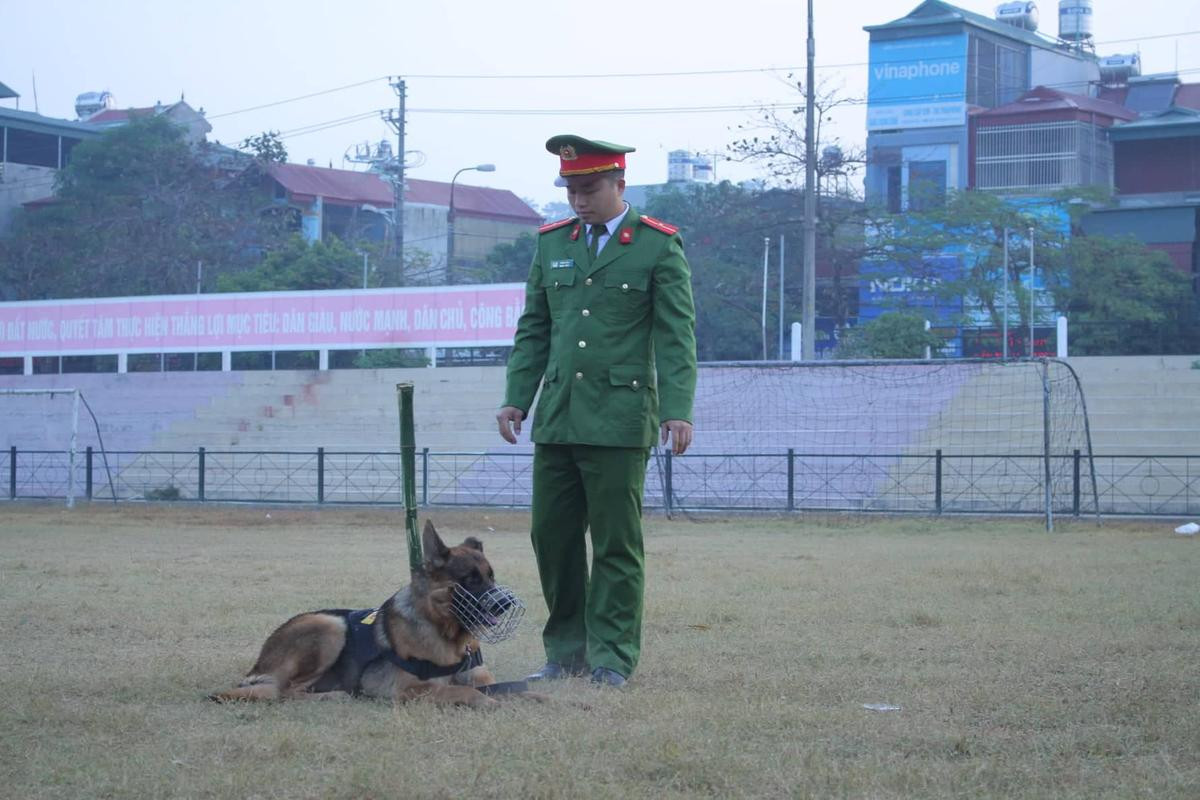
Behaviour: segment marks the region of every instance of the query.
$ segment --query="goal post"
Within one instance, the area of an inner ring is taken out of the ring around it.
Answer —
[[[58,441],[59,446],[66,445],[67,462],[65,482],[50,478],[43,485],[50,489],[56,484],[65,484],[66,506],[73,509],[77,493],[77,478],[76,474],[81,393],[75,388],[53,389],[0,389],[0,412],[7,420],[5,430],[9,452],[15,454],[24,449],[48,455],[54,452],[52,439],[59,438],[51,432],[55,423],[64,428],[66,442]],[[15,488],[20,483],[16,464],[9,461],[9,485]],[[19,430],[24,436],[24,442],[30,442],[30,436],[36,437],[32,440],[37,447],[19,447],[15,442]],[[58,398],[68,403],[66,410],[45,406],[46,402],[53,403]],[[19,400],[24,400],[25,409],[16,409],[11,406]],[[50,467],[52,474],[58,471]],[[37,441],[40,430],[41,442]]]
[[[1098,506],[1087,411],[1081,384],[1070,366],[1061,359],[936,359],[786,362],[729,362],[701,364],[695,406],[696,440],[687,458],[675,459],[669,470],[670,507],[741,508],[783,507],[789,510],[962,512],[971,513],[1042,513],[1050,527],[1055,513],[1089,513]]]

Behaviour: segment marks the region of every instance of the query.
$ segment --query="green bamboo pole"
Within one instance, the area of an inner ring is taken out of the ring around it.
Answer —
[[[403,491],[410,570],[415,573],[422,569],[423,561],[422,548],[417,526],[417,512],[415,478],[415,433],[413,417],[413,383],[400,383],[396,385],[398,397],[400,421],[401,464],[403,475]]]

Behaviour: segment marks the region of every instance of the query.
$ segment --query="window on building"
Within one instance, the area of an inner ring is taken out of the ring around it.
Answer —
[[[1103,128],[1083,122],[1065,122],[980,127],[976,133],[976,186],[981,189],[1035,189],[1090,185],[1109,185],[1112,166],[1112,147]]]
[[[23,358],[19,357],[0,357],[0,375],[18,375],[23,374]]]
[[[114,373],[118,371],[118,356],[114,354],[99,355],[63,356],[61,362],[61,370],[62,374],[73,373]]]
[[[59,374],[61,366],[60,358],[56,356],[36,356],[32,358],[32,374]]]
[[[886,180],[886,200],[888,213],[900,213],[903,209],[903,175],[901,165],[887,167]]]
[[[946,198],[947,180],[946,162],[941,160],[935,161],[916,161],[908,163],[908,208],[913,211],[922,211],[943,206]]]
[[[128,372],[158,372],[162,371],[162,353],[134,353],[127,356],[126,368]]]
[[[967,104],[991,108],[1015,101],[1020,94],[1028,89],[1028,57],[1027,48],[1007,45],[979,35],[970,35],[968,49]]]
[[[319,352],[315,350],[304,350],[300,351],[279,351],[274,354],[275,358],[274,368],[278,370],[316,370],[319,365]]]
[[[222,354],[219,352],[205,352],[196,354],[196,371],[222,371]]]
[[[413,368],[429,366],[429,361],[426,350],[421,348],[383,348],[364,350],[330,350],[329,355],[329,369]]]
[[[268,370],[273,369],[273,353],[269,351],[239,351],[231,353],[231,369],[235,371]]]

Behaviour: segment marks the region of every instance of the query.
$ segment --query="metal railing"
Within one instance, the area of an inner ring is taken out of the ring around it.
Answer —
[[[1044,454],[825,454],[784,451],[762,453],[696,453],[678,457],[656,453],[647,466],[645,507],[687,511],[838,512],[1041,514],[1044,510],[1046,465]],[[397,505],[403,504],[400,451],[228,451],[218,450],[105,452],[88,448],[76,464],[76,483],[85,499],[100,501],[195,501]],[[1200,456],[1095,455],[1096,495],[1093,491],[1086,456],[1076,452],[1051,456],[1051,492],[1054,514],[1200,516]],[[417,453],[417,500],[423,506],[528,507],[532,491],[532,452],[432,452],[427,449]],[[66,498],[69,484],[69,453],[62,451],[12,449],[0,463],[0,498],[11,500]]]

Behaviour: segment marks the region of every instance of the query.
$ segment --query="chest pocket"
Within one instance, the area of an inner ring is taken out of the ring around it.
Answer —
[[[555,269],[551,268],[543,270],[541,286],[545,292],[549,309],[552,317],[556,319],[560,316],[573,289],[576,279],[578,268],[573,266],[568,268]]]
[[[646,270],[615,270],[607,273],[604,280],[603,304],[602,309],[605,318],[618,323],[628,323],[638,321],[648,313],[650,308],[649,288],[650,272]]]

